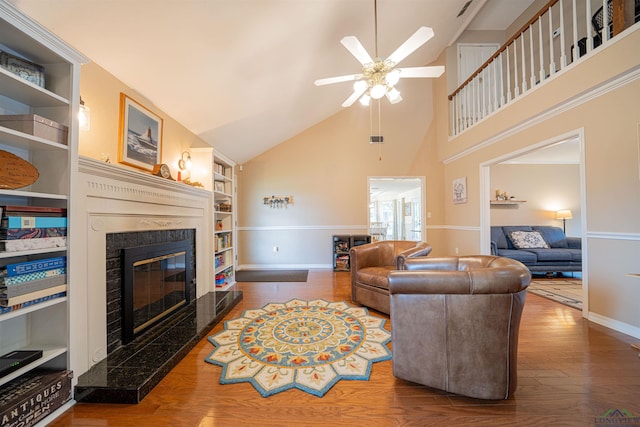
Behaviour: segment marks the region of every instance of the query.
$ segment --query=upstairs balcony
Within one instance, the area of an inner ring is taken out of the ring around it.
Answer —
[[[515,34],[490,57],[464,82],[448,96],[450,119],[449,133],[452,137],[458,135],[538,87],[557,74],[565,72],[568,67],[579,62],[596,49],[604,49],[617,36],[632,26],[640,25],[640,0],[551,0]]]

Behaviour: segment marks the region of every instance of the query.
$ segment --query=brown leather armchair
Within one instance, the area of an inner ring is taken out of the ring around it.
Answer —
[[[407,258],[426,256],[432,251],[431,246],[425,242],[419,242],[403,240],[385,240],[359,246],[352,247],[350,251],[352,294],[352,301],[388,314],[390,312],[389,289],[387,276],[391,270],[403,269]]]
[[[466,256],[459,257],[410,259],[405,262],[407,271],[393,271],[389,273],[393,354],[393,372],[396,377],[457,394],[483,399],[506,399],[515,391],[517,383],[517,351],[520,319],[525,303],[526,291],[531,279],[530,271],[520,262],[506,258],[491,256]]]

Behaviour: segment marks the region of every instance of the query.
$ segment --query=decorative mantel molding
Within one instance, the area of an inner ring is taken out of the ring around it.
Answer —
[[[80,157],[78,164],[79,172],[93,177],[86,180],[86,187],[84,191],[87,197],[92,197],[177,206],[193,207],[195,199],[208,203],[213,194],[207,190],[191,186],[183,183],[169,180],[149,174],[85,157]]]

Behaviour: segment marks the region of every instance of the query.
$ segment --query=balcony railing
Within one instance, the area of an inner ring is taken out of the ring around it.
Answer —
[[[612,37],[640,19],[640,0],[552,0],[502,46],[448,97],[450,106],[450,135],[457,135],[531,90],[595,49],[607,44]]]

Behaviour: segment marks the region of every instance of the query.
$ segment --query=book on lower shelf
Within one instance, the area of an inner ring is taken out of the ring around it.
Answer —
[[[64,268],[66,265],[66,256],[59,256],[55,257],[52,257],[41,259],[17,262],[7,264],[3,267],[0,267],[0,278],[5,277],[13,277],[36,272],[51,270],[58,268]],[[50,273],[46,275],[52,275]]]
[[[0,298],[9,298],[32,293],[39,291],[66,284],[67,278],[66,273],[34,280],[27,281],[15,284],[4,285],[0,285]]]
[[[59,237],[32,238],[30,239],[4,240],[0,241],[0,251],[9,252],[15,252],[32,250],[43,249],[62,248],[66,247],[66,236]]]
[[[9,306],[0,306],[0,314],[2,314],[17,311],[23,309],[52,300],[64,297],[66,296],[66,291],[62,292],[56,294],[34,299],[23,303]]]
[[[66,292],[67,288],[66,283],[61,285],[51,287],[41,290],[11,297],[0,297],[0,306],[4,307],[8,307],[24,303],[57,294],[59,293]]]

